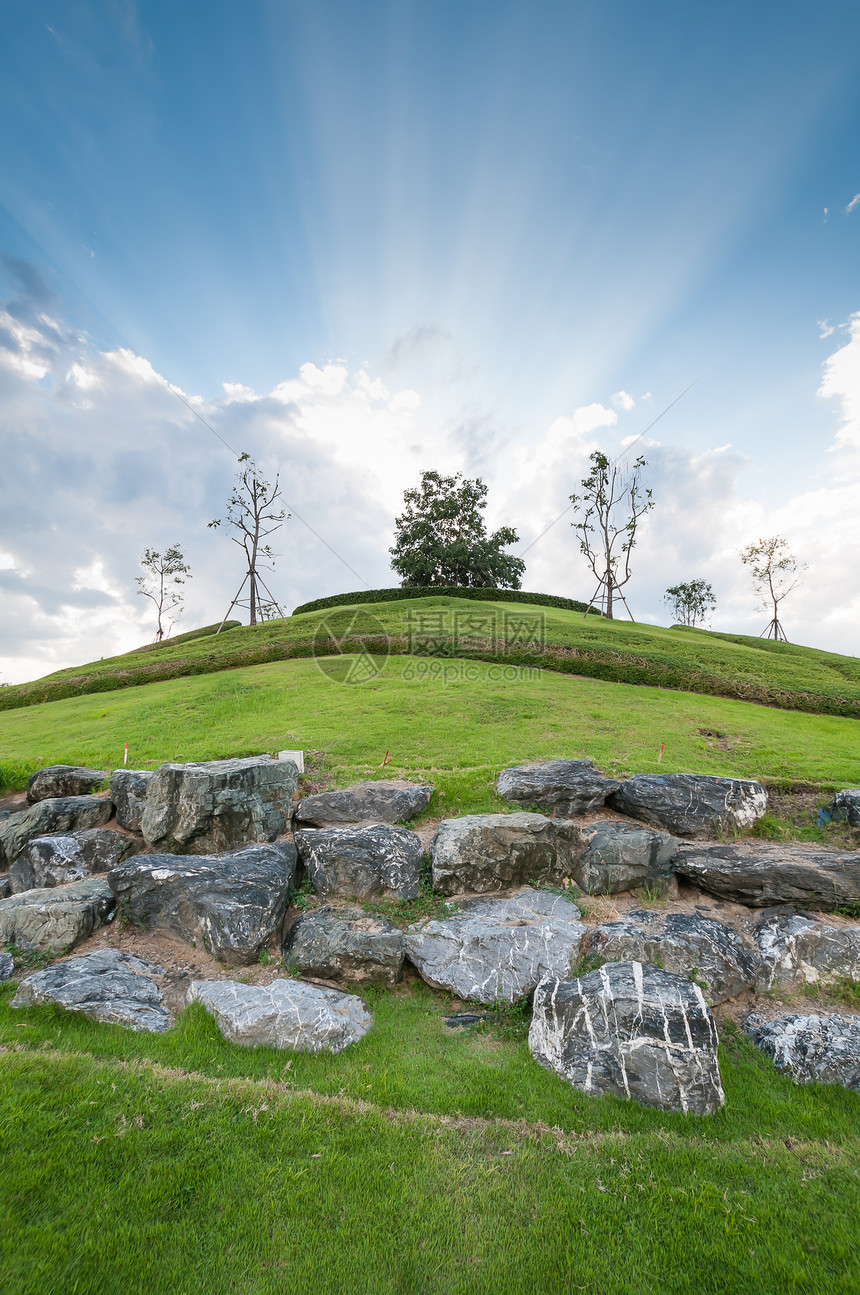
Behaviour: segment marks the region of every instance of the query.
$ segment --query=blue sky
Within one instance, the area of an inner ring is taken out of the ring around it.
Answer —
[[[206,417],[282,473],[336,547],[358,553],[367,583],[386,585],[388,532],[398,499],[424,466],[484,475],[493,510],[528,542],[565,504],[590,448],[619,449],[695,379],[695,386],[644,441],[659,491],[636,610],[641,619],[664,619],[660,591],[685,575],[714,573],[722,608],[714,624],[755,632],[760,617],[729,557],[760,528],[788,529],[813,573],[798,605],[797,638],[856,652],[850,617],[828,621],[836,589],[856,597],[856,552],[831,590],[816,517],[849,516],[857,482],[854,433],[860,201],[860,8],[854,3],[439,3],[220,3],[7,0],[1,14],[0,294],[37,334],[51,320],[55,339],[17,341],[56,352],[44,372],[10,367],[0,437],[42,445],[43,514],[73,552],[67,571],[44,543],[36,504],[0,533],[7,580],[7,678],[74,661],[86,648],[86,588],[102,597],[102,633],[123,647],[139,641],[144,621],[131,596],[137,551],[178,537],[193,553],[201,575],[188,616],[213,618],[224,600],[202,517],[217,512],[232,470],[228,455],[184,413],[164,413],[142,365],[200,402]],[[356,586],[293,521],[283,579],[285,602]],[[566,521],[534,553],[525,586],[581,594],[582,574]],[[152,470],[144,487],[131,467],[165,438],[165,473],[192,472],[201,483],[196,512]],[[88,474],[95,496],[76,514],[68,489],[68,462],[87,480],[86,455],[101,446],[116,461],[112,475]],[[136,356],[116,390],[105,375],[119,353]],[[271,393],[286,383],[282,422],[272,417]],[[62,602],[62,587],[82,581],[80,606]],[[72,376],[74,363],[86,369],[86,399]],[[694,544],[683,512],[701,512]],[[805,531],[800,503],[818,491]],[[52,466],[63,506],[52,510]],[[330,379],[299,379],[304,365]],[[840,498],[820,499],[837,480]]]

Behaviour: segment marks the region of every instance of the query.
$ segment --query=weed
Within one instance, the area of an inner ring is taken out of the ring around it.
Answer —
[[[311,880],[309,876],[306,876],[299,886],[294,890],[291,896],[290,901],[291,906],[304,911],[316,907],[318,903],[318,899]]]
[[[666,901],[666,895],[657,888],[653,888],[646,881],[641,887],[637,888],[636,892],[638,900],[644,907],[664,905]]]
[[[265,947],[260,950],[258,957],[258,964],[265,967],[276,964],[279,960],[278,955],[272,953],[269,948]]]
[[[5,946],[7,952],[12,956],[16,969],[20,968],[31,971],[41,970],[48,966],[51,962],[68,954],[72,947],[69,943],[60,950],[26,950],[10,943]]]
[[[803,997],[820,1003],[836,1002],[855,1009],[860,1009],[860,982],[856,981],[849,976],[843,974],[826,981],[821,981],[813,983],[805,982],[800,986],[800,992]]]

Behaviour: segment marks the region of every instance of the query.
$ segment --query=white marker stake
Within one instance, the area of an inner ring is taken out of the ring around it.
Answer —
[[[128,744],[126,741],[124,748],[124,762],[123,760],[124,767],[127,766],[128,754]]]

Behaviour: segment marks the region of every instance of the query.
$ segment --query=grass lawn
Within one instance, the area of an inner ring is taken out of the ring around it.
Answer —
[[[767,640],[588,617],[572,611],[510,603],[479,603],[446,595],[303,614],[253,627],[233,628],[217,637],[205,633],[61,671],[37,682],[0,689],[0,711],[89,692],[110,691],[157,680],[211,672],[313,654],[315,636],[322,625],[334,626],[338,638],[366,634],[400,654],[428,652],[543,666],[559,672],[742,699],[801,711],[860,717],[860,659]]]
[[[580,1094],[532,1062],[516,1017],[496,1033],[450,1031],[442,1021],[447,1000],[418,983],[394,993],[367,995],[376,1020],[368,1037],[336,1057],[241,1049],[227,1043],[197,1005],[165,1036],[141,1036],[48,1008],[10,1011],[0,996],[1,1289],[19,1292],[337,1292],[695,1292],[857,1291],[856,1223],[860,1204],[860,1096],[838,1088],[795,1088],[734,1032],[726,1031],[720,1057],[728,1107],[713,1118],[694,1119]]]
[[[381,674],[363,685],[338,683],[309,660],[279,662],[29,706],[0,714],[0,773],[7,786],[22,786],[39,763],[78,762],[109,769],[119,765],[127,741],[130,767],[153,767],[163,761],[205,759],[291,748],[325,752],[325,772],[341,783],[358,776],[376,776],[387,749],[392,756],[385,775],[428,776],[439,788],[432,812],[472,812],[497,806],[491,784],[499,767],[532,759],[590,757],[608,772],[686,771],[759,778],[773,784],[805,781],[826,789],[860,782],[860,728],[854,719],[780,710],[739,701],[561,675],[548,671],[512,670],[481,662],[391,658]],[[660,744],[665,748],[661,765],[657,763]]]

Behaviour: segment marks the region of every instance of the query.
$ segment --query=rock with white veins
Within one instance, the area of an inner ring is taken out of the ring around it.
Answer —
[[[152,976],[164,974],[164,968],[115,949],[101,949],[56,964],[21,981],[11,1006],[15,1008],[52,1002],[105,1023],[122,1025],[138,1031],[163,1032],[171,1026],[170,1016],[163,1004],[161,992]]]
[[[689,980],[632,960],[607,964],[583,977],[568,979],[547,976],[536,989],[528,1044],[535,1059],[583,1092],[597,1096],[608,1094],[668,1110],[700,1115],[717,1111],[725,1102],[717,1060],[717,1034],[713,1017],[699,987]]]
[[[565,977],[579,956],[585,930],[578,907],[566,898],[548,892],[527,889],[512,898],[466,900],[457,906],[456,914],[441,920],[429,919],[410,925],[405,938],[406,955],[425,981],[436,988],[445,989],[464,999],[486,1003],[497,1001],[515,1002],[530,994],[543,976],[550,974]]]
[[[624,919],[600,924],[591,934],[589,952],[611,962],[631,960],[655,965],[663,970],[697,980],[709,1002],[718,1004],[752,988],[756,978],[759,963],[755,952],[747,948],[734,930],[721,922],[695,914],[673,912],[666,915],[645,910],[627,913]]]
[[[113,812],[113,801],[100,796],[85,795],[44,799],[0,822],[0,866],[5,862],[12,864],[26,844],[36,837],[99,827],[108,822]]]
[[[715,845],[681,845],[674,859],[675,872],[692,884],[718,897],[753,907],[766,907],[791,903],[817,909],[833,909],[842,904],[860,902],[860,854],[843,852],[813,844],[757,841]]]
[[[74,797],[91,794],[105,781],[107,774],[103,771],[92,769],[87,767],[64,764],[58,764],[43,768],[34,773],[29,780],[26,796],[27,802],[31,805],[48,798]]]
[[[860,924],[840,926],[796,914],[780,913],[768,918],[757,927],[756,935],[760,956],[759,972],[756,984],[757,992],[762,993],[774,988],[794,986],[802,982],[823,984],[843,976],[860,982]]]
[[[769,1020],[752,1013],[747,1019],[744,1028],[754,1044],[771,1057],[777,1069],[786,1074],[798,1085],[815,1082],[837,1084],[860,1092],[860,1017],[831,1014],[788,1014]]]
[[[200,941],[212,954],[231,965],[252,963],[264,947],[281,934],[296,867],[296,848],[286,840],[269,844],[251,845],[242,850],[209,856],[138,855],[122,863],[108,874],[107,880],[121,910],[131,922],[148,930],[169,930],[190,943]]]
[[[104,878],[96,876],[62,886],[32,890],[0,900],[0,945],[12,944],[28,952],[60,955],[84,940],[108,920],[114,908],[114,897]]]
[[[389,899],[414,900],[420,892],[420,874],[423,849],[418,835],[407,829],[387,824],[367,824],[331,827],[327,829],[302,829],[295,832],[294,837],[299,856],[307,869],[316,892],[325,897],[353,897],[365,900]]]
[[[602,808],[608,795],[620,788],[620,783],[601,774],[590,759],[546,761],[511,767],[501,771],[496,779],[496,790],[501,797],[525,808],[538,808],[555,817],[568,818],[574,814],[587,812]]]
[[[116,807],[116,818],[119,827],[140,833],[148,786],[153,775],[152,771],[121,768],[113,771],[110,776],[110,795]]]
[[[193,981],[189,991],[189,1002],[198,1001],[213,1014],[222,1033],[231,1042],[247,1046],[265,1045],[314,1052],[325,1050],[336,1053],[363,1037],[372,1023],[371,1015],[360,998],[333,990],[310,985],[295,980],[277,979],[267,986],[241,984],[234,981]]]
[[[135,841],[122,833],[107,829],[96,828],[68,834],[38,837],[28,842],[17,857],[10,871],[11,893],[20,893],[34,888],[60,886],[93,875],[107,872],[118,864],[137,847]]]
[[[540,814],[517,812],[508,814],[469,815],[441,821],[430,848],[433,888],[443,894],[488,893],[528,884],[555,883],[573,875],[585,849],[580,825],[570,820],[548,818]]]
[[[706,775],[676,774],[635,774],[624,782],[607,800],[611,808],[667,830],[677,835],[689,837],[713,836],[717,829],[728,830],[750,827],[766,812],[767,792],[759,782]]]

